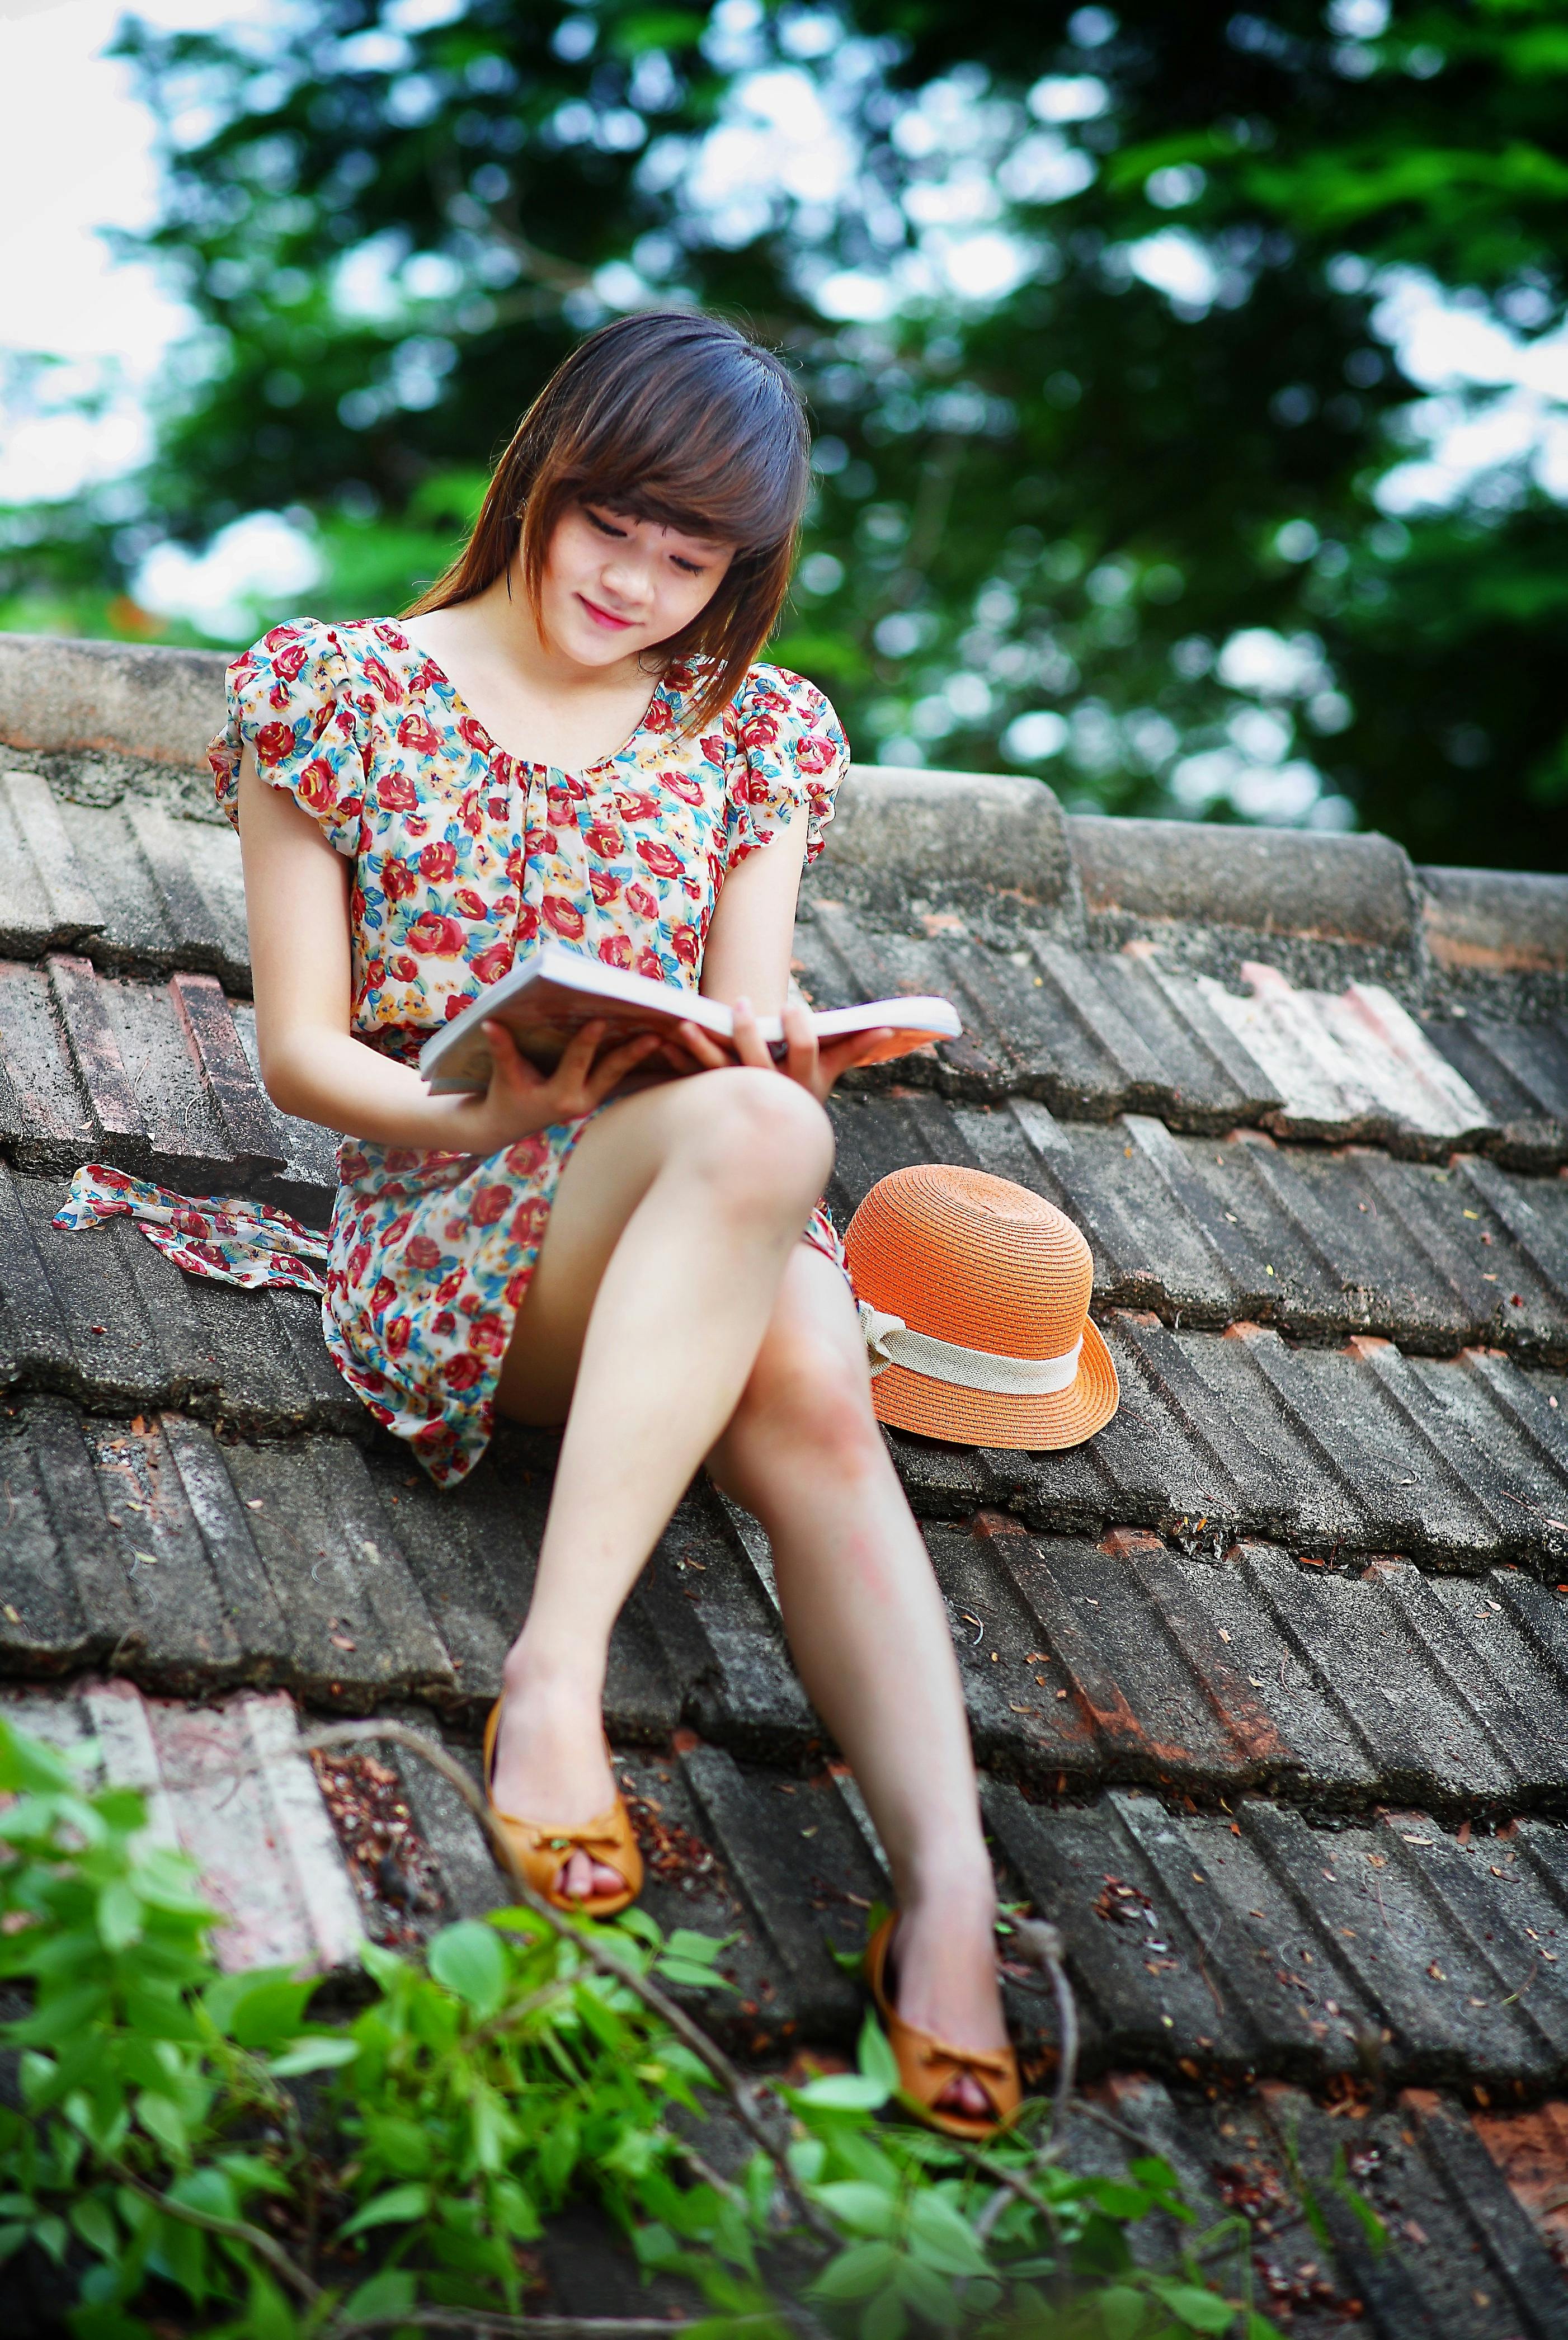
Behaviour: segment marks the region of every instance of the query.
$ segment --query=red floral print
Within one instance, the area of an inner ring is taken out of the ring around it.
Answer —
[[[230,667],[228,728],[210,751],[220,802],[233,818],[240,750],[248,739],[268,782],[289,788],[353,869],[354,1032],[402,1061],[546,937],[667,984],[697,989],[709,923],[725,876],[799,810],[807,816],[809,859],[819,851],[847,751],[829,705],[809,683],[769,666],[753,669],[730,708],[694,738],[685,716],[709,669],[698,659],[667,669],[635,733],[613,756],[582,772],[567,773],[509,756],[396,620],[365,620],[334,627],[306,620],[277,627]],[[488,1160],[346,1140],[340,1150],[338,1203],[325,1268],[280,1252],[267,1277],[321,1289],[327,1344],[344,1379],[442,1484],[471,1471],[492,1433],[496,1377],[545,1232],[557,1179],[583,1125],[578,1122],[538,1133]],[[182,1245],[204,1274],[224,1274],[229,1237],[147,1227]],[[807,1238],[838,1256],[831,1224],[819,1212]],[[222,1202],[201,1197],[196,1213],[210,1226]]]

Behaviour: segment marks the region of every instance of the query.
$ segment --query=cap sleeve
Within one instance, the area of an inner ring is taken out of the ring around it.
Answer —
[[[849,762],[848,743],[830,703],[813,684],[785,669],[766,666],[754,669],[735,702],[736,749],[729,785],[725,861],[727,872],[753,852],[771,844],[779,826],[803,808],[807,818],[807,867],[821,853],[827,823],[833,818],[835,794]]]
[[[207,749],[219,805],[237,827],[239,770],[243,746],[252,746],[260,777],[269,785],[288,790],[317,823],[335,850],[352,859],[358,854],[365,771],[360,715],[352,696],[346,658],[332,629],[306,619],[275,627],[227,669],[227,726]]]

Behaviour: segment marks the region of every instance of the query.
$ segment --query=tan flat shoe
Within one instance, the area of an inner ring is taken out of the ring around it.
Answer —
[[[954,2046],[905,2022],[891,2002],[886,1986],[886,1965],[898,1919],[896,1913],[883,1921],[868,1943],[865,1962],[865,1977],[899,2069],[902,2100],[926,2125],[968,2142],[982,2142],[1013,2121],[1020,2107],[1022,2093],[1016,2054],[1010,2047],[996,2051],[971,2050]],[[994,2109],[990,2117],[966,2114],[940,2107],[938,2100],[956,2077],[970,2077],[980,2088]]]
[[[501,1706],[499,1699],[488,1717],[483,1738],[483,1771],[487,1800],[529,1885],[541,1898],[561,1911],[603,1919],[617,1915],[635,1900],[643,1884],[643,1865],[623,1799],[619,1794],[609,1810],[577,1828],[546,1827],[499,1810],[491,1795],[495,1748]],[[592,1860],[617,1870],[625,1881],[623,1891],[582,1899],[562,1891],[559,1881],[562,1869],[574,1852],[581,1850]]]

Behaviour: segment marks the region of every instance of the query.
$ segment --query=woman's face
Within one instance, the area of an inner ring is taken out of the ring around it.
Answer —
[[[541,583],[544,630],[551,647],[582,666],[606,667],[627,660],[680,633],[711,600],[729,565],[734,548],[596,504],[570,505],[555,527]]]

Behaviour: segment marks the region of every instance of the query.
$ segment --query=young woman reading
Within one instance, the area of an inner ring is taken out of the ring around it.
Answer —
[[[229,724],[213,762],[243,840],[262,1069],[277,1106],[344,1135],[324,1308],[327,1338],[344,1377],[440,1482],[458,1481],[483,1452],[496,1414],[565,1429],[533,1592],[487,1738],[490,1792],[537,1885],[563,1906],[607,1915],[633,1897],[641,1871],[611,1772],[600,1715],[609,1640],[617,1614],[692,1474],[702,1465],[769,1532],[787,1631],[808,1692],[852,1766],[886,1849],[898,1898],[895,2036],[909,2087],[940,2123],[981,2135],[1017,2101],[993,1954],[994,1897],[955,1657],[941,1598],[873,1415],[864,1345],[833,1226],[818,1204],[833,1156],[823,1099],[879,1034],[819,1049],[805,1010],[785,1006],[796,897],[848,755],[830,707],[809,682],[756,660],[781,610],[809,475],[805,415],[782,364],[721,322],[683,312],[622,320],[581,345],[539,397],[498,467],[468,549],[405,620],[280,625],[231,669]],[[728,1003],[736,1012],[732,1049],[684,1025],[686,1077],[626,1078],[675,1069],[647,1037],[605,1049],[603,1026],[586,1028],[547,1077],[491,1023],[492,1076],[483,1095],[432,1096],[412,1066],[422,1041],[545,938]],[[789,1053],[775,1065],[753,1018],[784,1007]]]

